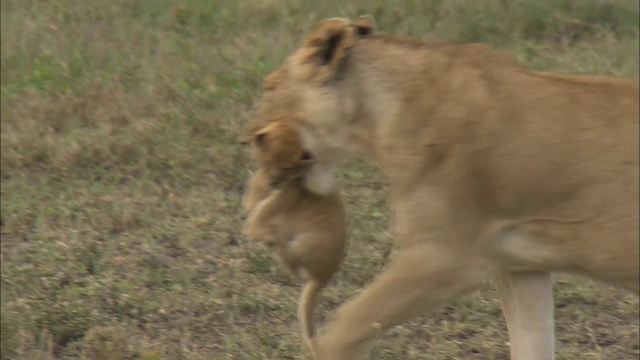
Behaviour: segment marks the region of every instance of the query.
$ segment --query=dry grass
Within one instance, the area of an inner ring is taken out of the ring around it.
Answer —
[[[266,249],[244,243],[239,231],[243,218],[239,205],[245,179],[253,165],[236,141],[251,115],[262,77],[279,64],[313,22],[325,17],[373,14],[382,32],[491,43],[533,68],[565,72],[638,77],[638,5],[629,1],[443,0],[386,2],[380,1],[323,2],[219,0],[145,0],[83,1],[3,0],[1,4],[1,105],[2,359],[308,359],[295,316],[295,306],[301,281],[286,274]],[[507,359],[508,350],[505,326],[493,290],[488,288],[391,331],[372,348],[376,359]],[[637,297],[582,279],[559,276],[556,291],[559,359],[631,359],[639,357]],[[371,163],[351,162],[338,173],[349,216],[350,253],[337,279],[320,300],[323,315],[360,289],[382,267],[391,248],[385,185],[378,169]]]

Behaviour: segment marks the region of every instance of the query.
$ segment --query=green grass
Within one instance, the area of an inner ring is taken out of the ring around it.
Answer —
[[[1,270],[1,359],[310,359],[300,335],[295,312],[301,281],[281,269],[269,249],[243,241],[240,231],[244,217],[238,204],[249,172],[254,166],[246,150],[236,143],[252,115],[262,78],[281,63],[315,21],[334,16],[374,15],[381,32],[422,37],[433,36],[460,42],[482,41],[494,45],[532,68],[568,73],[594,73],[638,78],[638,4],[630,1],[507,0],[348,1],[257,1],[153,0],[75,1],[2,0],[1,5]],[[372,347],[378,359],[508,359],[506,328],[493,290],[488,288],[394,329]],[[633,359],[639,356],[638,299],[624,292],[580,278],[559,276],[556,284],[558,359]],[[352,161],[338,172],[348,213],[350,252],[336,280],[321,298],[320,318],[358,291],[382,268],[391,249],[386,188],[380,172],[373,163]]]

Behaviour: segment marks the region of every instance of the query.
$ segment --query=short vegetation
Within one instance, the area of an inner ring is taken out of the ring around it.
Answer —
[[[269,250],[241,237],[244,216],[239,202],[253,162],[238,141],[252,115],[263,77],[279,65],[315,22],[327,17],[372,14],[381,32],[462,42],[484,42],[499,48],[530,68],[566,73],[589,73],[638,78],[638,3],[625,0],[430,0],[374,1],[122,0],[1,0],[1,359],[310,359],[296,319],[296,302],[302,280],[286,273]],[[508,359],[506,327],[491,284],[486,289],[394,329],[372,347],[378,359]],[[633,359],[639,357],[638,300],[635,296],[585,279],[556,276],[557,359]],[[350,246],[348,256],[336,278],[320,299],[319,313],[326,314],[361,289],[384,265],[392,248],[386,187],[379,170],[372,162],[350,161],[337,173],[348,215]]]

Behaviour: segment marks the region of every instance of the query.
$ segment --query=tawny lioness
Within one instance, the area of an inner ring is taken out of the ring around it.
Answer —
[[[322,21],[283,65],[268,77],[252,132],[294,116],[305,146],[316,158],[304,186],[320,194],[331,188],[332,172],[342,157],[357,153],[373,157],[381,166],[389,183],[397,252],[377,279],[353,299],[341,306],[318,340],[317,355],[319,360],[352,360],[361,354],[364,345],[387,329],[480,287],[488,279],[495,279],[507,323],[513,359],[554,359],[554,327],[551,271],[559,271],[585,275],[638,293],[639,283],[638,80],[606,77],[557,75],[528,70],[487,46],[433,44],[409,38],[373,35],[373,21],[335,18]]]

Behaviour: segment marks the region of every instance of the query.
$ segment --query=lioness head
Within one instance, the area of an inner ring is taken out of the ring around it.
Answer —
[[[315,181],[326,184],[315,186],[329,188],[328,173],[332,173],[333,166],[343,153],[361,150],[368,142],[356,118],[358,99],[361,94],[354,93],[349,76],[345,76],[350,70],[350,52],[360,39],[369,36],[373,31],[374,25],[371,17],[362,17],[356,21],[340,18],[334,18],[322,21],[307,37],[300,48],[291,55],[282,66],[267,77],[263,84],[264,92],[255,118],[250,129],[250,136],[259,134],[261,130],[275,122],[286,122],[290,119],[299,119],[295,125],[299,130],[303,145],[315,155],[318,165],[313,167],[313,172],[322,173]]]
[[[272,186],[276,186],[294,180],[303,176],[315,162],[314,157],[311,152],[305,149],[302,145],[298,129],[295,127],[293,122],[275,122],[268,125],[259,131],[249,140],[254,156],[265,171]]]

